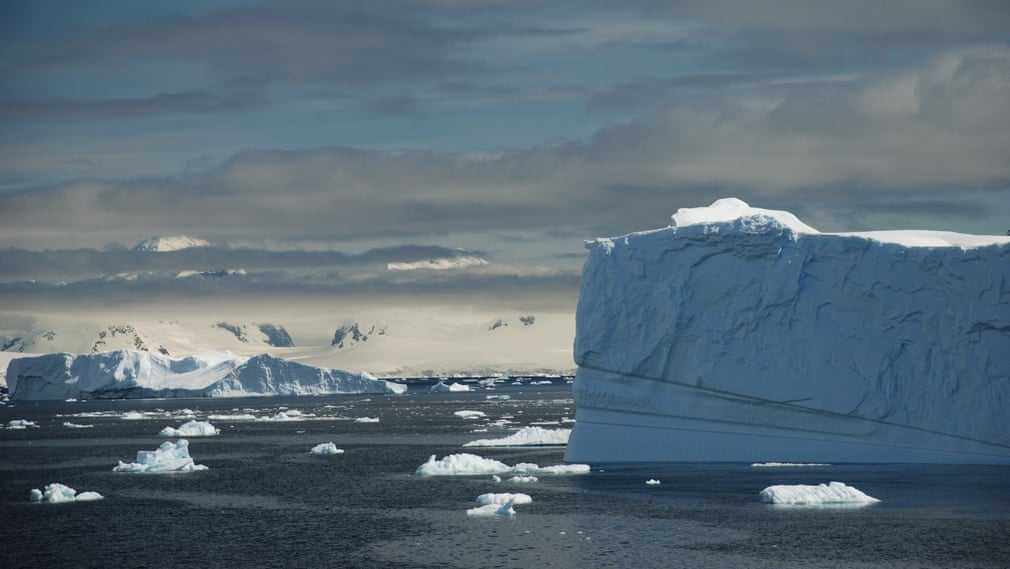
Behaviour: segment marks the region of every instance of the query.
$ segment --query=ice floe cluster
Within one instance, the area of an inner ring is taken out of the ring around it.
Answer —
[[[30,427],[36,428],[40,427],[38,423],[33,421],[22,419],[9,420],[6,426],[6,429],[13,430],[22,430],[26,429]]]
[[[419,466],[415,472],[421,476],[458,476],[514,474],[519,475],[566,475],[585,474],[590,472],[590,466],[586,464],[573,464],[549,466],[544,467],[531,463],[521,463],[511,466],[499,461],[467,453],[456,453],[436,460],[436,455],[431,455],[426,463]]]

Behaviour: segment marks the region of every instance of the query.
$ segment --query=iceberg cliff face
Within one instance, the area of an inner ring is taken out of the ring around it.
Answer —
[[[575,402],[578,414],[565,459],[576,461],[842,461],[1010,463],[1010,299],[1010,238],[921,231],[821,234],[786,212],[756,209],[732,198],[703,208],[679,210],[671,227],[589,243],[577,315]]]
[[[405,391],[405,386],[375,379],[367,373],[356,373],[307,365],[264,354],[249,358],[225,352],[209,352],[179,359],[175,359],[149,352],[123,350],[90,354],[55,353],[14,359],[8,364],[7,377],[11,400],[62,400],[70,398],[94,399],[164,397],[234,397],[260,395],[294,395],[356,393],[395,393]]]

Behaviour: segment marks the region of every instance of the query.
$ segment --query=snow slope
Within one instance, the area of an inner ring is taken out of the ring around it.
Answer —
[[[55,353],[12,359],[8,365],[7,378],[11,400],[63,400],[69,398],[88,398],[199,397],[231,397],[257,395],[293,395],[339,393],[385,393],[402,391],[403,386],[375,379],[366,373],[355,373],[316,367],[264,354],[248,358],[225,352],[209,352],[178,359],[143,351],[120,350],[90,354]]]
[[[565,458],[576,461],[693,460],[840,462],[847,461],[1010,462],[1010,431],[1005,414],[1010,405],[1010,238],[921,231],[819,234],[790,213],[754,208],[730,198],[706,208],[680,209],[671,227],[591,242],[580,294],[574,357],[579,366],[574,388],[577,416]]]

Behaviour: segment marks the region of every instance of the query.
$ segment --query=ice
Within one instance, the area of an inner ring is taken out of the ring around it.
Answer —
[[[763,463],[757,463],[751,464],[751,467],[758,468],[783,468],[806,467],[812,467],[831,466],[827,463],[792,463],[770,462]]]
[[[79,424],[67,421],[63,423],[63,426],[67,428],[73,428],[77,429],[86,428],[92,428],[95,426],[93,425]]]
[[[376,423],[380,422],[380,418],[376,417],[361,417],[353,419],[355,423]]]
[[[528,494],[520,493],[486,493],[478,496],[476,502],[480,505],[488,505],[495,504],[499,505],[511,503],[516,505],[532,503],[532,498]]]
[[[112,470],[116,472],[139,473],[182,473],[203,470],[208,470],[206,466],[196,464],[189,454],[187,439],[181,439],[176,442],[167,441],[162,443],[159,448],[153,451],[138,451],[136,462],[132,463],[121,462]]]
[[[466,384],[458,383],[447,384],[440,380],[430,388],[430,392],[466,392],[470,391],[470,387]]]
[[[481,418],[486,417],[486,413],[481,411],[473,410],[462,410],[454,412],[455,416],[466,419],[477,419]]]
[[[189,437],[212,436],[217,435],[221,432],[209,422],[192,420],[183,424],[178,429],[168,426],[161,430],[159,435],[165,437]]]
[[[647,485],[660,485],[662,481],[655,479],[649,479],[644,483]]]
[[[584,474],[590,472],[589,464],[573,464],[542,467],[532,463],[522,463],[511,466],[496,460],[490,459],[467,453],[456,453],[436,461],[436,455],[431,455],[427,462],[416,468],[416,474],[423,476],[460,476],[509,474],[526,475],[563,475]]]
[[[100,500],[104,498],[100,493],[91,491],[78,493],[75,489],[60,483],[55,482],[45,486],[44,490],[36,489],[32,489],[30,495],[31,502],[58,503],[67,503]]]
[[[529,483],[534,483],[538,481],[538,479],[536,476],[528,475],[516,475],[511,477],[506,481],[513,483],[518,483],[522,484]]]
[[[579,298],[574,356],[579,367],[573,387],[577,418],[564,457],[572,462],[722,461],[759,462],[771,456],[784,463],[897,462],[1010,464],[1010,432],[1004,419],[1010,395],[1010,237],[967,235],[928,231],[821,233],[786,212],[753,208],[740,200],[726,199],[705,208],[678,209],[669,227],[589,242]]]
[[[312,395],[358,393],[404,393],[406,385],[376,379],[366,372],[353,372],[313,366],[265,354],[249,358],[225,352],[207,352],[179,359],[144,351],[119,350],[86,354],[57,353],[15,358],[8,363],[7,376],[12,400],[64,400],[68,398],[237,397],[267,395]]]
[[[39,424],[33,421],[22,419],[9,420],[6,426],[7,429],[12,430],[21,430],[26,429],[30,427],[34,428],[38,428]]]
[[[137,411],[129,411],[124,413],[119,417],[123,420],[143,420],[147,418],[144,413]]]
[[[562,446],[567,444],[572,429],[546,429],[536,426],[522,427],[519,431],[506,437],[498,439],[481,439],[465,443],[463,447],[502,447],[525,446]]]
[[[760,492],[761,501],[774,504],[816,506],[825,505],[869,504],[881,501],[841,482],[833,482],[827,484],[811,485],[781,485],[769,486]]]
[[[332,442],[321,443],[313,447],[310,451],[311,454],[322,455],[330,455],[343,454],[345,451],[336,447],[336,445]]]
[[[512,516],[516,513],[511,502],[504,504],[490,504],[468,509],[466,513],[468,516],[477,517]]]

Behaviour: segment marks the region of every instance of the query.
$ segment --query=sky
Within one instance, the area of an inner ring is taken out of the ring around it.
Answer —
[[[122,299],[147,295],[299,292],[306,294],[501,295],[572,308],[586,240],[668,225],[672,212],[734,195],[757,207],[789,210],[822,232],[920,228],[1003,235],[1010,226],[1010,3],[993,1],[888,0],[606,1],[541,0],[261,1],[3,0],[0,21],[0,299]],[[249,271],[240,283],[166,284],[155,279],[109,280],[110,275],[238,268]],[[199,253],[144,255],[129,250],[143,238],[186,234],[214,244]],[[386,263],[477,255],[489,264],[456,271],[385,271]]]

